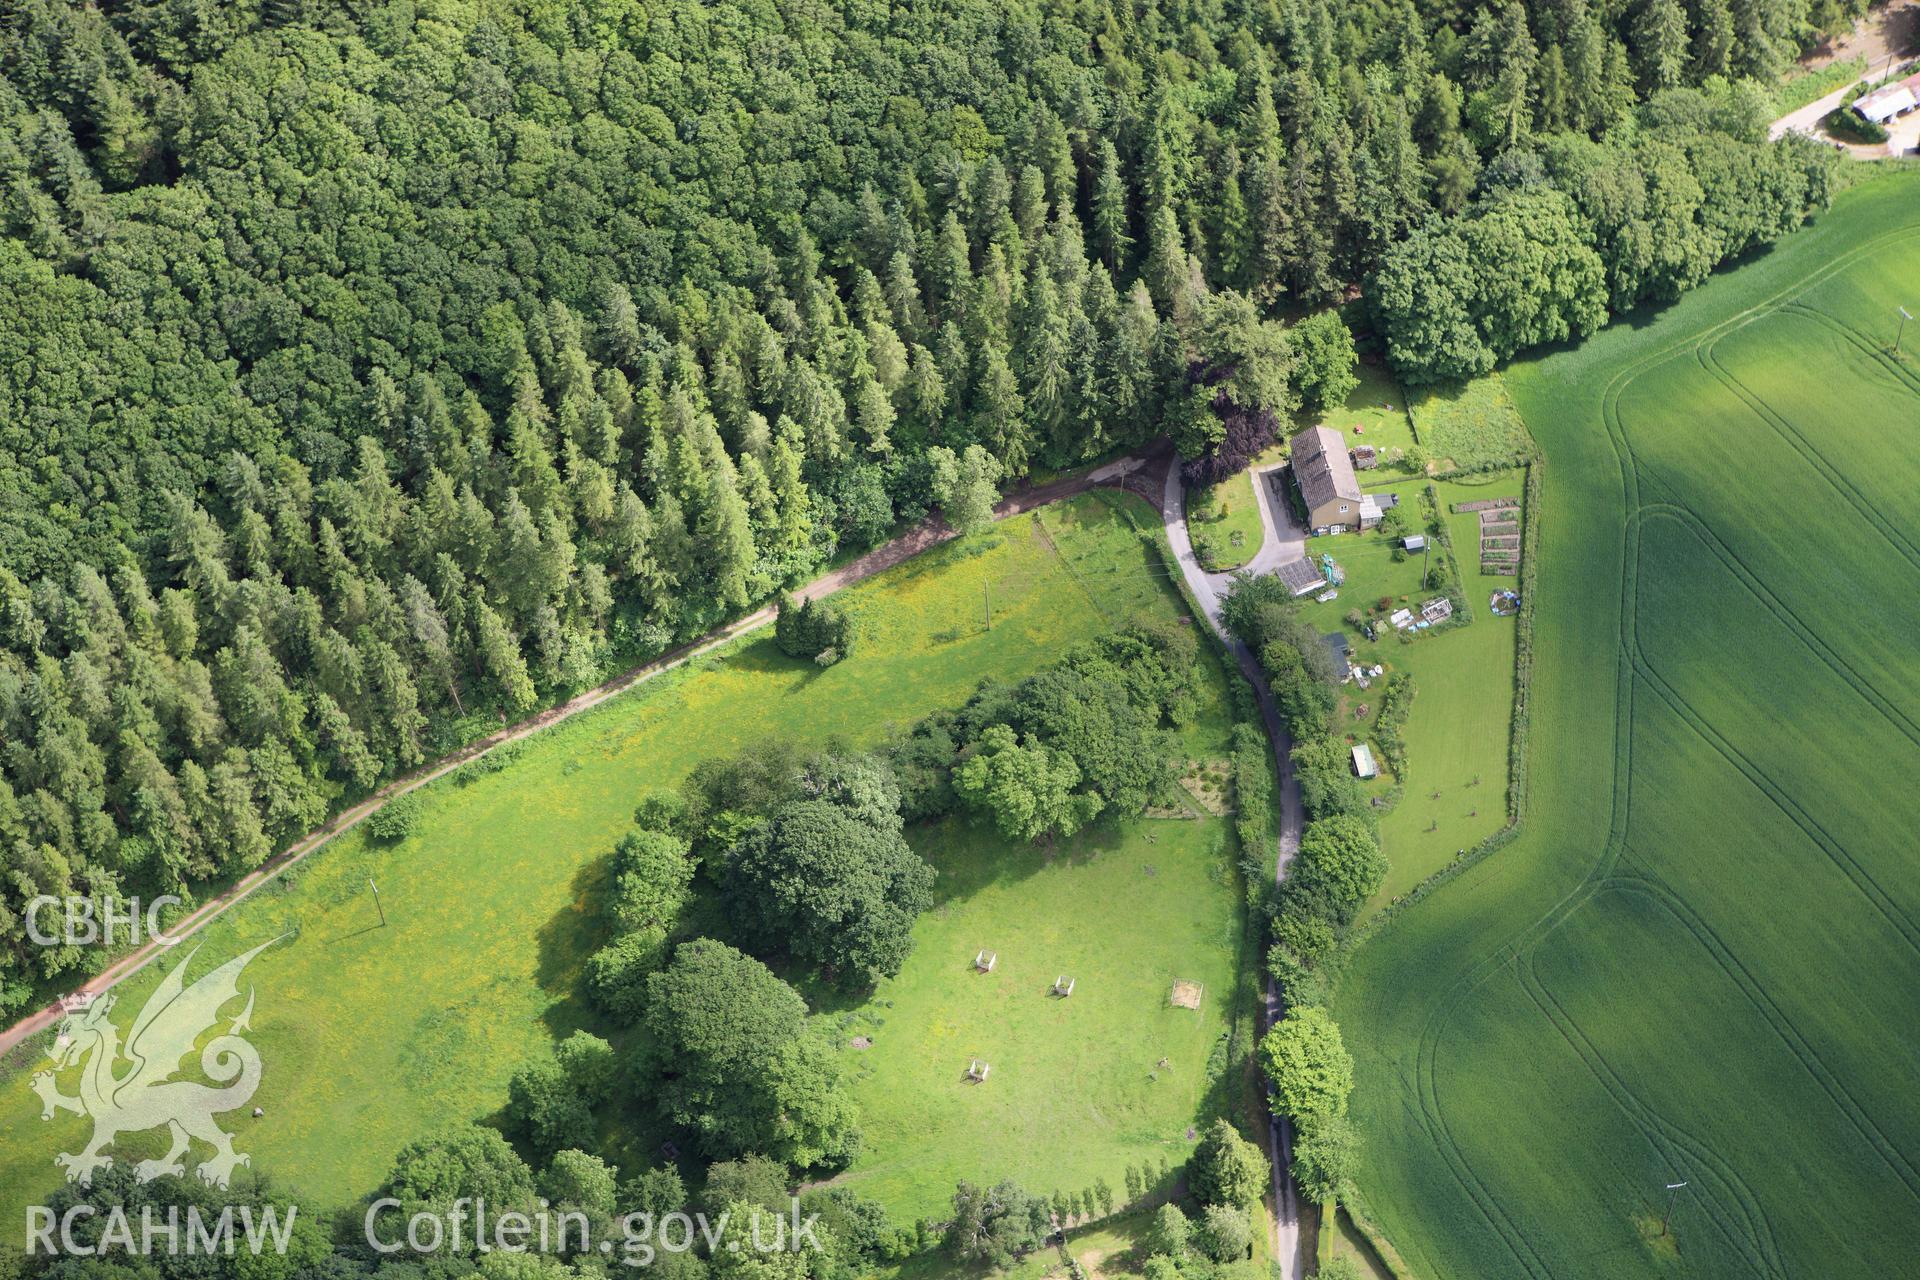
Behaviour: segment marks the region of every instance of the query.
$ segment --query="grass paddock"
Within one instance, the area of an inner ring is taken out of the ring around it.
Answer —
[[[581,965],[604,938],[596,910],[610,850],[646,794],[675,787],[696,763],[776,733],[802,743],[868,745],[934,709],[960,704],[986,675],[1014,681],[1137,613],[1169,618],[1182,609],[1138,530],[1156,522],[1138,500],[1083,497],[935,549],[842,594],[860,632],[854,654],[827,670],[782,656],[764,629],[530,738],[503,769],[458,775],[423,789],[415,832],[388,846],[355,829],[196,935],[194,973],[271,937],[289,936],[255,960],[245,978],[258,992],[251,1037],[266,1067],[255,1101],[266,1114],[224,1118],[257,1170],[319,1207],[338,1206],[374,1188],[406,1141],[452,1125],[497,1117],[512,1073],[577,1026],[608,1033],[575,995]],[[1014,1050],[985,1093],[942,1095],[946,1104],[1064,1092],[1090,1065],[1137,1094],[1077,1148],[1077,1159],[1118,1187],[1129,1158],[1178,1136],[1180,1108],[1206,1112],[1206,1047],[1226,1023],[1241,913],[1232,883],[1214,883],[1224,821],[1159,822],[1168,894],[1137,899],[1129,916],[1169,939],[1133,974],[1106,955],[1115,907],[1101,899],[1084,906],[1085,928],[1070,927],[1081,895],[1109,892],[1108,877],[1140,876],[1134,829],[1105,829],[1056,854],[1001,846],[966,828],[914,834],[948,872],[927,928],[1005,909],[1003,979],[1055,961],[1038,938],[1023,951],[1021,930],[1057,930],[1060,966],[1094,946],[1072,1013],[1094,1015],[1100,1035],[1024,1067]],[[36,1203],[55,1183],[54,1152],[77,1150],[90,1123],[68,1114],[45,1124],[28,1083],[33,1064],[0,1082],[0,1207]],[[955,1153],[938,1175],[991,1177],[1026,1167],[1032,1127],[967,1138],[958,1112],[945,1121]],[[1181,1024],[1137,998],[1177,944],[1209,983],[1211,1008]],[[1188,754],[1218,754],[1228,733],[1224,676],[1208,657],[1195,722],[1184,734]],[[609,1117],[603,1143],[629,1167],[652,1160],[659,1140],[638,1108]],[[1156,1092],[1132,1079],[1134,1044],[1155,1034],[1181,1059],[1180,1076]],[[160,963],[121,985],[115,1019],[126,1026],[166,970]],[[898,1176],[886,1188],[904,1204],[930,1205],[935,1189]],[[116,1146],[116,1157],[153,1155],[157,1133]],[[381,928],[366,885],[377,879],[389,923]],[[876,1136],[889,1132],[884,1098],[872,1096]],[[949,959],[925,941],[916,965]],[[889,1042],[906,1028],[903,1016],[889,1013]]]
[[[866,1144],[844,1182],[886,1203],[905,1219],[941,1216],[959,1179],[979,1182],[1011,1177],[1037,1194],[1084,1191],[1101,1177],[1123,1198],[1128,1165],[1183,1164],[1194,1143],[1186,1134],[1232,1106],[1234,1082],[1223,1049],[1238,998],[1235,972],[1243,960],[1232,838],[1226,821],[1149,820],[1084,834],[1052,851],[1006,847],[994,834],[950,821],[918,834],[913,843],[940,872],[939,902],[917,925],[915,951],[899,978],[883,982],[871,1002],[840,1020],[843,1037],[869,1036],[873,1047],[849,1052]],[[1176,979],[1200,982],[1206,990],[1198,1010],[1173,1007],[1168,997]],[[972,960],[982,947],[999,953],[992,973],[976,972]],[[992,1066],[986,1082],[970,1082],[964,1072],[976,1057]],[[1071,997],[1050,994],[1057,976],[1075,980]]]

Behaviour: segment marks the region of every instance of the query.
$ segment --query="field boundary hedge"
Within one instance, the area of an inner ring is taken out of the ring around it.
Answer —
[[[1414,1273],[1364,1208],[1357,1191],[1341,1203],[1354,1227],[1373,1251],[1376,1258],[1394,1280],[1416,1280]]]
[[[1437,485],[1431,478],[1423,487],[1422,502],[1432,535],[1442,550],[1444,567],[1448,578],[1448,586],[1445,592],[1453,604],[1454,619],[1449,621],[1451,625],[1466,625],[1474,622],[1475,614],[1466,592],[1465,581],[1457,560],[1443,504],[1439,500]],[[1423,581],[1422,590],[1429,589]]]

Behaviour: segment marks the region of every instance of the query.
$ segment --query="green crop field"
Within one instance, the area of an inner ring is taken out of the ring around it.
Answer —
[[[1084,497],[932,551],[844,594],[861,636],[854,655],[827,670],[781,656],[765,630],[531,738],[507,768],[430,786],[415,833],[389,847],[352,832],[227,915],[194,940],[205,951],[195,968],[285,933],[246,973],[257,994],[252,1037],[265,1063],[260,1118],[231,1117],[257,1170],[326,1206],[372,1190],[403,1143],[446,1126],[497,1115],[509,1077],[555,1035],[583,1025],[604,1031],[573,995],[581,963],[601,940],[595,907],[608,853],[643,795],[676,786],[698,759],[733,752],[770,733],[805,742],[866,744],[936,708],[960,704],[987,674],[1013,681],[1128,616],[1184,611],[1131,521],[1158,526],[1139,500]],[[1184,1127],[1220,1107],[1210,1057],[1232,1010],[1242,914],[1223,819],[1194,819],[1103,830],[1049,854],[952,827],[914,835],[947,874],[912,968],[863,1017],[887,1027],[861,1067],[914,1077],[906,1046],[916,1033],[937,1076],[917,1111],[869,1086],[876,1186],[920,1212],[951,1193],[952,1179],[1026,1172],[1042,1139],[1073,1156],[1060,1170],[1104,1176],[1117,1188],[1128,1162],[1162,1150],[1177,1162]],[[0,1086],[0,1202],[11,1214],[50,1186],[54,1152],[78,1149],[87,1123],[69,1114],[44,1124],[27,1078],[38,1060],[22,1055]],[[1001,947],[1008,959],[992,982],[1035,1007],[998,1028],[991,1004],[956,1007],[946,999],[961,934]],[[1228,731],[1224,676],[1209,656],[1186,753],[1219,755]],[[898,1166],[904,1124],[941,1125],[950,1146],[935,1187]],[[968,1094],[947,1087],[953,1051],[998,1056],[991,1085]],[[1164,980],[1174,971],[1207,983],[1207,1003],[1199,1012],[1166,1010]],[[607,1150],[648,1161],[659,1138],[614,1119]],[[1052,1004],[1027,988],[1077,966],[1087,979],[1070,1004]],[[156,965],[122,987],[116,1021],[129,1022],[164,970]],[[1148,1044],[1175,1061],[1156,1083],[1138,1058]],[[995,1128],[968,1133],[968,1109],[999,1108]],[[389,924],[379,928],[367,878],[377,878]],[[965,1026],[967,1045],[943,1052],[945,1035]],[[1096,1080],[1108,1096],[1076,1096],[1079,1080]],[[1070,1117],[1079,1139],[1054,1138]]]
[[[1357,1062],[1356,1118],[1368,1139],[1360,1182],[1368,1208],[1422,1279],[1585,1276],[1874,1277],[1909,1273],[1920,1250],[1920,1109],[1913,1106],[1915,1026],[1920,1026],[1920,797],[1906,781],[1920,765],[1920,675],[1913,638],[1920,574],[1920,369],[1889,354],[1897,308],[1920,300],[1920,177],[1899,173],[1853,188],[1813,226],[1676,305],[1509,372],[1506,382],[1546,456],[1526,815],[1520,835],[1383,929],[1358,952],[1336,1007]],[[1687,1181],[1665,1238],[1666,1183]]]

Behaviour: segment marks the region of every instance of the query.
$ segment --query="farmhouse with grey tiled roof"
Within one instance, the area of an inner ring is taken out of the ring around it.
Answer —
[[[1326,427],[1313,427],[1296,434],[1291,441],[1292,470],[1306,509],[1308,526],[1316,532],[1337,532],[1365,527],[1380,518],[1376,509],[1370,521],[1363,521],[1362,506],[1363,497],[1342,434]]]

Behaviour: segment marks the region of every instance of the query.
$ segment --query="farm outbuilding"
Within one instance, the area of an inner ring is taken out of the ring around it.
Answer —
[[[1890,121],[1920,109],[1920,72],[1856,99],[1852,105],[1855,112],[1870,122],[1883,125]]]
[[[1403,548],[1409,552],[1423,551],[1428,543],[1425,535],[1415,534],[1406,536],[1402,541]]]
[[[1282,563],[1274,573],[1294,597],[1299,597],[1318,590],[1328,584],[1324,576],[1310,558]]]
[[[1352,747],[1352,764],[1355,775],[1362,779],[1372,779],[1378,775],[1378,768],[1369,745],[1365,743],[1359,743]]]

